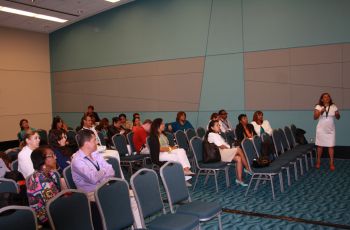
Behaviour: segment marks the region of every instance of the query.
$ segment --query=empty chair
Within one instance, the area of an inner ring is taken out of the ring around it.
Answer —
[[[19,193],[19,188],[16,182],[13,180],[12,179],[0,178],[0,193],[5,192],[15,193]]]
[[[197,136],[201,138],[203,138],[205,136],[206,130],[202,127],[198,127],[196,131],[197,132]]]
[[[10,148],[12,149],[7,149],[5,152],[7,155],[10,161],[12,162],[16,160],[17,160],[18,156],[18,152],[19,153],[21,149],[19,148]]]
[[[113,157],[106,157],[106,161],[110,164],[111,164],[115,173],[114,177],[119,178],[125,179],[124,178],[122,171],[120,167],[120,164],[117,158]]]
[[[170,147],[171,146],[175,146],[176,142],[175,144],[175,138],[173,133],[169,132],[165,132],[165,134],[169,142]]]
[[[102,132],[98,131],[97,130],[98,137],[100,141],[102,146],[106,146],[106,141]]]
[[[134,152],[136,152],[135,145],[134,147],[133,137],[134,133],[133,132],[129,132],[127,135],[127,140],[130,146],[132,154]]]
[[[225,137],[224,137],[227,143],[232,147],[234,146],[236,138],[235,131],[233,130],[227,130],[225,133]]]
[[[34,230],[38,229],[37,219],[35,214],[33,210],[29,207],[23,206],[6,206],[8,207],[1,208],[0,211],[0,229],[3,230],[24,230],[22,229],[30,230]]]
[[[168,199],[171,212],[181,214],[193,215],[199,218],[200,221],[208,221],[218,216],[219,225],[219,229],[222,229],[221,218],[222,207],[219,204],[214,202],[210,202],[192,201],[187,188],[185,181],[185,176],[182,167],[179,163],[173,162],[168,162],[160,168],[160,172],[161,178],[167,194]],[[174,205],[179,204],[175,211]]]
[[[10,166],[12,171],[18,171],[18,160],[16,160],[10,163],[12,164]]]
[[[77,188],[73,180],[71,168],[71,166],[69,166],[65,168],[63,172],[63,176],[67,185],[68,188],[71,189],[75,189]]]
[[[161,194],[159,188],[159,184],[158,177],[155,171],[148,169],[142,169],[137,172],[131,177],[131,185],[134,192],[135,196],[139,209],[143,228],[146,228],[146,225],[144,219],[155,215],[163,212],[163,215],[154,218],[147,224],[147,229],[166,230],[171,230],[192,229],[199,228],[199,219],[193,215],[175,214],[166,214],[163,202],[162,203]]]
[[[52,199],[48,203],[46,207],[52,229],[59,230],[94,230],[91,215],[90,204],[88,198],[86,194],[77,190],[69,189],[63,191],[59,193]]]
[[[187,139],[186,134],[181,130],[177,130],[179,131],[175,132],[175,138],[177,143],[180,149],[181,148],[182,148],[186,150],[186,152],[189,148],[189,144],[187,143],[189,143]]]
[[[193,137],[197,136],[197,135],[194,129],[190,128],[191,129],[187,129],[185,132],[187,138],[188,144],[189,142],[192,138]]]
[[[129,194],[129,187],[128,183],[124,180],[116,178],[112,178],[97,187],[95,194],[95,198],[100,215],[102,217],[103,229],[106,230],[116,230],[123,229],[129,227],[133,225],[134,221]]]
[[[199,176],[201,175],[205,175],[206,177],[206,182],[208,177],[208,176],[213,175],[215,180],[216,190],[217,193],[218,191],[218,185],[217,178],[218,174],[221,170],[225,172],[226,182],[227,187],[229,187],[229,176],[228,171],[229,167],[227,163],[226,162],[204,163],[203,162],[203,141],[201,138],[197,137],[193,137],[190,142],[191,148],[194,154],[195,164],[198,171],[196,173],[196,178],[195,183],[193,187],[193,191],[194,190],[198,181]]]
[[[254,147],[259,158],[262,154],[262,141],[260,137],[256,135],[253,137],[253,141]]]

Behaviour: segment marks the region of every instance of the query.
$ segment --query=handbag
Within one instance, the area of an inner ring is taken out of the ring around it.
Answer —
[[[203,143],[203,162],[206,163],[220,162],[221,161],[221,157],[219,148],[214,143],[210,143],[206,140],[204,140]]]
[[[252,167],[256,168],[260,168],[267,167],[269,166],[270,162],[269,160],[263,157],[259,157],[258,159],[253,159],[252,166]]]

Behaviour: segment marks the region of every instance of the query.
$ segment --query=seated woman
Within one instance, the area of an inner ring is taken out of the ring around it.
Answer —
[[[163,133],[165,126],[161,118],[157,118],[152,122],[151,127],[149,143],[151,157],[153,162],[158,165],[163,164],[160,162],[169,161],[174,161],[179,162],[182,166],[184,170],[185,175],[194,175],[190,170],[190,164],[184,149],[178,148],[175,146],[170,146],[167,137]]]
[[[220,117],[218,113],[215,112],[211,114],[210,119],[207,126],[207,131],[209,129],[209,125],[211,121],[216,120],[214,121],[219,121]]]
[[[105,141],[107,142],[108,140],[108,132],[109,120],[106,118],[104,118],[100,120],[99,124],[95,129],[101,133],[102,133],[103,136]]]
[[[246,114],[240,114],[238,117],[238,119],[239,123],[237,124],[235,132],[236,132],[237,141],[240,143],[242,142],[244,138],[248,138],[252,139],[254,135],[256,135],[253,125],[248,123],[248,119]]]
[[[21,172],[24,177],[25,178],[34,172],[33,164],[30,158],[33,150],[39,147],[40,139],[40,137],[37,131],[34,131],[28,130],[24,137],[24,143],[25,145],[19,153],[18,156],[18,171]]]
[[[54,173],[56,168],[56,158],[54,152],[48,147],[41,147],[34,150],[31,156],[32,163],[34,167],[35,171],[30,177],[27,182],[27,194],[30,207],[34,210],[39,221],[39,223],[46,227],[49,227],[49,223],[47,213],[45,207],[47,202],[57,194],[61,191],[60,182],[60,178]]]
[[[140,126],[141,127],[142,124],[140,118],[139,117],[135,117],[134,119],[133,117],[133,125],[132,130],[134,133],[136,129],[137,130]]]
[[[30,131],[34,131],[35,129],[30,127],[29,124],[28,120],[26,119],[21,119],[19,123],[20,129],[21,129],[19,133],[17,135],[18,141],[19,139],[20,144],[24,142],[23,141],[26,139],[24,137],[27,131],[32,130]]]
[[[243,182],[242,175],[243,166],[245,172],[251,175],[251,172],[249,171],[249,167],[245,156],[241,149],[242,148],[236,147],[230,148],[229,143],[228,145],[219,133],[221,132],[220,127],[219,121],[212,120],[209,124],[209,128],[205,136],[205,140],[206,140],[210,143],[214,143],[215,145],[219,147],[221,157],[221,161],[228,162],[236,161],[236,183],[242,186],[248,186],[247,184]]]
[[[66,146],[67,142],[67,136],[65,131],[55,129],[57,130],[51,130],[51,131],[49,135],[49,144],[52,149],[54,152],[57,159],[57,163],[59,167],[58,170],[62,175],[63,170],[70,164],[72,153],[68,146]]]
[[[193,127],[189,121],[187,120],[186,119],[186,113],[183,111],[179,111],[177,114],[176,121],[172,123],[169,124],[168,127],[167,127],[170,132],[174,132],[174,133],[179,130],[183,130],[184,131],[191,128],[193,129]]]
[[[63,130],[67,132],[68,131],[68,127],[67,126],[64,122],[61,117],[57,116],[55,117],[54,117],[52,122],[51,129],[49,132],[50,134],[51,130]]]
[[[253,126],[255,131],[258,136],[261,136],[261,134],[266,133],[270,135],[271,137],[273,131],[268,120],[264,120],[263,117],[263,112],[261,111],[256,111],[253,116],[253,120],[251,123]]]

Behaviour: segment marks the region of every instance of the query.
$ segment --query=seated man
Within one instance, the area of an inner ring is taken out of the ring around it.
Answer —
[[[219,116],[219,121],[221,132],[225,133],[226,131],[233,130],[232,124],[231,123],[228,119],[227,117],[228,113],[224,110],[223,109],[218,112]]]
[[[140,127],[136,127],[134,132],[133,139],[134,146],[137,153],[146,154],[150,154],[150,150],[149,149],[146,145],[146,140],[148,135],[150,131],[150,126],[151,128],[152,121],[148,119],[146,119]]]
[[[89,105],[88,108],[87,112],[84,114],[91,116],[95,123],[96,122],[100,122],[100,119],[98,114],[94,111],[94,107],[93,105]]]
[[[96,130],[94,126],[93,125],[93,120],[91,115],[84,114],[83,118],[82,116],[81,124],[82,128],[80,129],[85,130],[91,130],[94,134],[96,138],[98,144],[101,145],[102,145]]]

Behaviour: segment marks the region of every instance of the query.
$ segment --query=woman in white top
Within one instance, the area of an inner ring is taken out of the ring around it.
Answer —
[[[268,120],[264,120],[263,117],[263,112],[261,111],[256,111],[253,116],[253,120],[251,123],[254,127],[254,129],[258,136],[261,136],[261,134],[266,133],[270,135],[271,137],[273,131],[270,124]]]
[[[323,147],[328,147],[328,150],[330,158],[330,170],[333,171],[335,170],[334,161],[335,132],[334,118],[340,120],[340,114],[337,107],[333,102],[331,97],[329,93],[323,93],[320,97],[319,101],[314,110],[314,119],[317,120],[318,118],[318,123],[316,129],[316,140],[315,144],[317,145],[317,156],[316,169],[320,168],[320,161],[323,150]]]
[[[212,120],[209,124],[208,130],[205,139],[207,139],[209,143],[213,143],[217,146],[219,147],[221,157],[221,161],[228,162],[236,161],[236,183],[242,186],[247,186],[247,184],[243,182],[242,175],[243,166],[245,172],[251,175],[252,174],[249,170],[249,167],[245,156],[240,147],[233,147],[231,148],[225,141],[219,133],[220,133],[220,126],[219,121]]]
[[[30,130],[28,131],[27,131],[24,137],[25,146],[21,150],[18,155],[18,171],[21,172],[24,177],[25,178],[32,174],[34,171],[33,164],[31,158],[31,154],[33,150],[39,147],[40,139],[40,137],[37,131],[34,131]]]

